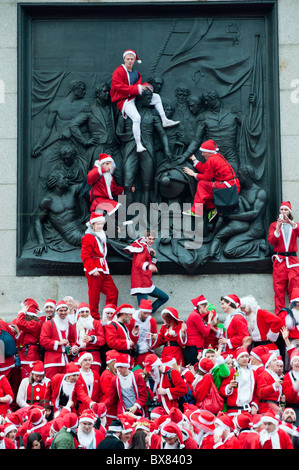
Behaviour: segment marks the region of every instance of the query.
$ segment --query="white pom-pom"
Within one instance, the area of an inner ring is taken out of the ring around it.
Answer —
[[[141,64],[143,62],[141,60],[137,60],[137,63]]]

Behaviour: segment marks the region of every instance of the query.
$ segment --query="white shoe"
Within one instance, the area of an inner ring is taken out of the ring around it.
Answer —
[[[147,150],[141,143],[137,143],[139,144],[136,144],[136,151],[139,153],[143,152]]]
[[[168,119],[163,121],[163,127],[165,128],[169,127],[173,127],[179,124],[181,122],[179,121],[174,121],[172,120]]]

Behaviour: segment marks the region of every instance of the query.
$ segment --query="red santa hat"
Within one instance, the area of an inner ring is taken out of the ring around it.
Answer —
[[[233,294],[229,295],[223,296],[223,299],[225,299],[229,301],[230,302],[234,303],[236,306],[237,309],[240,305],[241,304],[240,299],[237,295]]]
[[[151,419],[155,420],[161,416],[163,416],[167,415],[166,411],[163,406],[158,406],[154,408],[153,408],[150,414]]]
[[[78,307],[78,313],[80,313],[80,312],[88,310],[90,314],[90,308],[88,303],[82,302],[81,302]]]
[[[96,416],[97,417],[102,419],[103,418],[107,415],[107,409],[106,405],[102,402],[98,403],[95,403],[92,408],[92,410]]]
[[[162,319],[163,317],[163,315],[167,314],[171,315],[171,316],[175,321],[179,322],[183,322],[183,320],[179,319],[178,311],[175,309],[171,307],[169,307],[164,309],[163,309],[161,313]]]
[[[117,316],[119,316],[123,314],[132,314],[136,311],[135,310],[130,304],[123,303],[116,309],[115,314]]]
[[[56,307],[56,312],[61,308],[67,308],[69,312],[69,308],[68,306],[64,300],[60,300],[62,301],[57,302]]]
[[[219,150],[216,143],[212,140],[207,140],[201,144],[201,146],[199,150],[203,152],[211,153],[212,154],[216,154]]]
[[[108,350],[106,353],[106,364],[108,364],[113,361],[117,361],[116,360],[119,355],[118,351],[114,350]]]
[[[152,312],[153,309],[152,304],[152,300],[148,299],[149,300],[143,299],[141,299],[141,301],[139,305],[139,309],[145,312]]]
[[[270,422],[275,425],[278,426],[279,422],[279,420],[276,416],[275,412],[272,410],[270,410],[264,414],[261,418],[261,420],[263,423],[268,422]]]
[[[96,420],[96,417],[93,411],[88,409],[85,409],[81,414],[79,418],[79,422],[89,422],[94,424]]]
[[[17,428],[15,424],[11,423],[5,423],[3,426],[4,437],[5,435],[6,437],[8,433],[14,430],[17,430]]]
[[[290,302],[299,302],[299,288],[294,288],[291,293],[290,300]]]
[[[178,425],[175,423],[170,421],[164,425],[163,426],[161,430],[161,434],[163,437],[170,438],[178,437],[180,444],[180,448],[184,448],[184,442],[182,432]]]
[[[160,358],[154,354],[149,354],[145,357],[144,364],[145,368],[145,372],[149,372],[154,368],[160,366],[158,365],[162,365],[162,362]]]
[[[114,304],[108,303],[110,304],[106,304],[103,309],[103,315],[107,313],[115,313],[115,312],[117,308]]]
[[[106,153],[101,153],[99,156],[99,161],[102,166],[103,163],[110,162],[114,162],[114,161],[111,155],[105,154]]]
[[[288,209],[290,212],[291,214],[292,212],[292,210],[290,201],[283,201],[280,206],[280,210],[282,208]]]
[[[238,361],[240,357],[244,355],[247,355],[249,358],[249,354],[247,350],[243,347],[238,347],[235,352],[236,361],[237,359]]]
[[[39,307],[36,301],[32,298],[27,298],[20,304],[23,306],[27,306],[32,307],[32,311],[39,311]]]
[[[97,222],[101,222],[105,223],[106,220],[102,212],[92,212],[90,216],[90,218],[86,225],[89,227],[95,223]]]
[[[169,411],[168,415],[171,421],[172,422],[176,423],[179,427],[180,426],[182,425],[184,421],[184,417],[183,414],[180,409],[173,407],[169,410]]]
[[[79,367],[73,362],[69,362],[71,363],[67,363],[65,367],[66,371],[65,375],[64,375],[65,377],[78,374],[79,376],[80,371]]]
[[[56,306],[56,301],[51,299],[47,299],[44,305],[44,309],[45,308],[48,306],[50,306],[54,308],[55,310]]]
[[[176,359],[171,356],[161,356],[161,361],[163,365],[170,367],[175,366],[173,365],[177,364]]]
[[[22,417],[16,412],[11,412],[13,413],[8,413],[5,417],[5,421],[13,424],[17,427],[20,427],[23,423]]]
[[[221,352],[221,355],[226,363],[228,360],[233,358],[233,355],[227,352],[223,352],[222,354]]]
[[[205,410],[197,410],[193,412],[192,413],[189,418],[190,422],[198,429],[202,431],[207,432],[214,431],[215,427],[215,415],[209,411]]]
[[[30,415],[29,420],[30,418],[30,423],[34,426],[36,426],[42,422],[45,416],[46,410],[40,407],[33,409]]]
[[[54,419],[51,424],[51,429],[55,434],[59,432],[62,428],[64,425],[64,423],[63,418],[58,417]]]
[[[283,356],[277,356],[277,362],[280,364],[284,364],[282,357]]]
[[[261,420],[262,415],[260,414],[254,414],[256,415],[252,415],[252,427],[253,429],[261,426],[262,424],[263,426],[263,422]]]
[[[43,375],[45,374],[44,365],[44,363],[42,361],[38,360],[30,364],[31,369],[32,368],[31,372],[32,374]]]
[[[223,429],[230,431],[232,427],[233,421],[232,423],[232,418],[227,413],[219,412],[216,417],[215,420],[215,424],[217,424]]]
[[[267,368],[272,361],[272,360],[277,359],[277,357],[275,353],[267,353],[262,356],[262,361],[265,368]]]
[[[68,432],[77,428],[79,423],[78,417],[76,413],[70,412],[63,416],[63,423],[65,427],[66,427]]]
[[[86,351],[82,351],[79,353],[78,360],[79,361],[77,361],[79,365],[81,365],[84,359],[91,359],[92,362],[93,360],[93,356],[90,352]]]
[[[240,428],[240,429],[244,429],[251,428],[253,423],[252,421],[252,417],[249,412],[244,411],[243,412],[238,414],[235,416],[234,416],[233,420],[236,426]]]
[[[130,356],[127,354],[119,354],[116,359],[115,366],[115,368],[120,367],[125,367],[130,368],[131,365],[130,360]]]
[[[201,359],[198,364],[198,369],[205,373],[209,373],[211,370],[215,365],[213,361],[205,357]]]
[[[204,295],[201,295],[193,299],[191,299],[192,304],[196,307],[201,304],[207,304],[208,302],[206,298],[205,299]]]
[[[136,51],[129,49],[127,50],[125,50],[123,54],[123,60],[127,54],[132,54],[135,58],[138,63],[142,63],[142,62],[139,58],[136,52]]]
[[[34,303],[27,303],[26,305],[28,308],[26,312],[25,313],[29,315],[37,317],[39,312],[39,310],[38,306]]]
[[[266,354],[268,352],[268,348],[266,346],[260,345],[258,346],[257,346],[250,351],[250,355],[254,356],[255,358],[261,362],[262,362],[262,356]]]

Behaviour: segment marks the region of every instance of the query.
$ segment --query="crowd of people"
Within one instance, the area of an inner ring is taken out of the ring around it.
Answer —
[[[129,303],[118,304],[118,289],[110,274],[107,259],[107,241],[104,229],[107,216],[115,212],[120,205],[113,198],[125,189],[117,186],[113,179],[113,157],[102,153],[86,179],[91,186],[91,214],[82,240],[81,257],[88,285],[88,303],[77,301],[70,295],[61,300],[47,299],[41,309],[34,298],[25,299],[21,309],[10,323],[0,318],[0,449],[173,449],[299,449],[299,352],[297,348],[299,336],[299,261],[297,257],[298,225],[293,221],[291,204],[287,201],[281,204],[279,218],[270,226],[268,241],[274,247],[273,262],[273,285],[275,296],[275,312],[263,308],[252,295],[223,294],[221,298],[222,322],[212,299],[208,299],[202,294],[190,300],[190,313],[184,322],[177,309],[167,304],[170,296],[153,284],[152,276],[156,271],[155,235],[150,231],[126,247],[125,252],[132,257],[131,286],[130,294],[137,297],[137,309]],[[213,181],[217,173],[221,189],[227,178],[240,189],[238,180],[218,151],[215,141],[207,141],[200,146],[207,163],[193,162],[198,173],[188,172],[199,181],[194,205],[187,215],[198,216],[196,203],[211,211],[209,222],[218,214],[213,202]],[[133,99],[149,87],[133,69],[137,54],[129,49],[124,54],[124,64],[115,71],[112,82],[112,96],[120,111],[132,120],[137,152],[141,154],[146,150],[141,143],[140,118]],[[152,104],[158,111],[165,128],[179,123],[166,119],[159,95],[154,94]],[[106,297],[105,306],[99,311],[101,293]],[[289,297],[289,306],[284,305],[286,291]],[[156,319],[160,309],[162,326]]]
[[[191,300],[190,314],[185,323],[175,308],[166,306],[161,312],[162,324],[160,328],[150,299],[141,299],[138,309],[124,303],[118,306],[106,304],[98,319],[93,317],[88,303],[78,303],[70,295],[59,302],[47,298],[42,310],[33,298],[25,299],[23,307],[11,322],[0,319],[1,337],[5,347],[0,369],[0,449],[287,449],[298,448],[299,428],[299,356],[294,339],[299,329],[289,322],[285,313],[277,315],[261,308],[254,296],[239,297],[234,294],[221,296],[221,307],[225,320],[221,323],[215,307],[203,294]],[[299,308],[299,296],[294,308]]]

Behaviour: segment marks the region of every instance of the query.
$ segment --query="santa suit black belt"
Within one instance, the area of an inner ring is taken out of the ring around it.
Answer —
[[[164,343],[164,346],[170,347],[168,346],[174,346],[178,347],[180,345],[175,341],[168,341]]]
[[[273,252],[274,255],[278,255],[288,257],[293,256],[297,256],[297,253],[295,252]]]
[[[244,404],[246,405],[239,406],[235,405],[237,406],[227,406],[227,410],[242,410],[247,411],[251,409],[251,408],[250,404]]]

